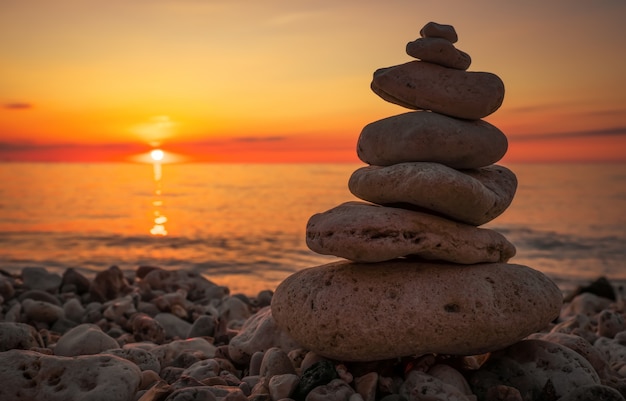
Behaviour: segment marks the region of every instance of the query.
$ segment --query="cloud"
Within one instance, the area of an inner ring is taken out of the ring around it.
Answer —
[[[29,150],[41,147],[37,145],[29,142],[0,142],[0,151],[14,151]]]
[[[535,141],[559,139],[580,138],[586,138],[606,136],[626,136],[626,126],[622,127],[618,127],[595,130],[589,130],[568,132],[556,133],[534,134],[511,135],[510,140],[518,142],[523,141]]]
[[[586,112],[585,115],[596,116],[608,116],[621,115],[625,115],[626,113],[626,109],[620,108],[616,109],[594,110]]]
[[[514,107],[508,109],[510,112],[522,114],[551,111],[561,111],[569,114],[595,116],[603,116],[624,115],[626,112],[626,108],[595,109],[588,110],[585,104],[580,102],[563,102],[559,103],[555,103],[537,104],[524,106]],[[584,110],[580,110],[580,108],[584,108]],[[579,111],[573,111],[571,110],[579,110]]]
[[[115,143],[95,144],[73,143],[38,143],[26,141],[0,141],[0,151],[43,151],[66,150],[80,150],[95,149],[118,150],[143,150],[145,145],[133,143]]]
[[[26,110],[34,108],[32,107],[34,106],[30,103],[22,102],[8,102],[10,103],[5,103],[3,106],[4,109],[11,110]]]
[[[235,142],[257,143],[258,142],[273,142],[286,140],[287,138],[283,136],[271,136],[269,137],[236,137],[231,139]]]
[[[282,26],[289,25],[298,24],[311,19],[321,13],[315,12],[307,11],[309,12],[300,12],[286,13],[278,15],[274,17],[267,21],[267,24],[273,26]]]

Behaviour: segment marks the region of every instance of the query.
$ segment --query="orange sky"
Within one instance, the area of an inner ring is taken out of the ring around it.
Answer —
[[[0,8],[0,161],[119,161],[148,151],[155,144],[190,161],[281,162],[358,161],[355,150],[358,134],[367,123],[406,111],[379,98],[368,88],[375,69],[410,61],[404,51],[405,43],[418,37],[420,28],[429,20],[454,25],[460,37],[456,47],[472,55],[471,71],[491,71],[501,77],[507,89],[503,107],[486,119],[507,134],[510,144],[505,161],[626,161],[626,57],[623,41],[626,36],[626,3],[622,0],[574,0],[509,2],[456,0],[447,2],[407,0],[390,1],[334,0],[302,1],[268,0],[259,3],[241,0],[54,0],[5,0]]]

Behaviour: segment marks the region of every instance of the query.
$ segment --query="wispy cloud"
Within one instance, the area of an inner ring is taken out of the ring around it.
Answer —
[[[577,102],[561,102],[559,103],[553,103],[537,104],[515,107],[510,108],[509,111],[513,113],[524,114],[530,113],[545,112],[549,111],[554,112],[564,112],[570,114],[601,117],[619,115],[626,115],[626,108],[590,109],[585,103]]]
[[[585,115],[594,116],[598,116],[605,117],[617,115],[626,115],[626,109],[622,108],[617,108],[615,109],[593,110],[584,113]]]
[[[69,150],[97,149],[116,150],[129,150],[133,151],[146,148],[144,144],[126,143],[92,144],[74,143],[37,143],[25,141],[0,141],[0,151],[40,151]]]
[[[302,12],[296,12],[286,13],[275,16],[267,21],[267,25],[274,26],[281,26],[297,24],[310,20],[322,14],[317,11],[304,11]]]
[[[559,139],[600,137],[605,136],[626,136],[626,126],[622,127],[617,127],[598,130],[588,130],[568,132],[535,134],[523,134],[509,137],[510,141],[537,141]]]
[[[237,142],[255,143],[262,142],[274,142],[286,140],[287,138],[283,136],[271,136],[269,137],[236,137],[232,138],[232,141]]]
[[[10,110],[24,110],[31,109],[33,108],[33,104],[25,102],[8,102],[10,103],[6,103],[1,106],[5,109]]]

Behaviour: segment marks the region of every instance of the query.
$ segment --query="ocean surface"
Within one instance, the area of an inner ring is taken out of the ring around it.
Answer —
[[[0,269],[14,274],[26,266],[40,266],[60,273],[72,266],[91,278],[97,271],[116,265],[131,272],[141,265],[159,266],[165,269],[186,269],[199,272],[217,284],[228,286],[231,291],[254,295],[263,289],[273,289],[290,274],[301,269],[338,260],[334,257],[315,254],[307,248],[305,241],[306,222],[311,215],[355,198],[346,187],[349,175],[362,164],[55,164],[1,163],[0,168]],[[506,166],[516,173],[519,183],[516,196],[510,207],[498,218],[484,226],[502,232],[517,248],[517,255],[509,262],[528,265],[547,274],[565,291],[604,275],[615,282],[626,282],[626,164],[512,164]]]

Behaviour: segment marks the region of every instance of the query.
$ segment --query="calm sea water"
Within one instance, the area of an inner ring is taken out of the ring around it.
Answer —
[[[197,271],[219,284],[228,286],[232,292],[243,292],[252,295],[263,289],[272,289],[288,275],[300,269],[333,261],[338,258],[314,254],[305,245],[305,225],[311,215],[356,198],[347,190],[347,179],[359,164],[263,165],[209,164],[152,165],[128,164],[34,164],[0,163],[0,269],[14,273],[27,266],[40,266],[60,272],[71,266],[90,276],[114,264],[129,272],[140,265],[153,265],[168,269],[187,269]],[[510,262],[525,264],[544,272],[566,290],[602,275],[619,282],[626,280],[626,164],[563,164],[545,165],[517,164],[507,166],[515,172],[520,183],[515,199],[507,212],[485,226],[499,231],[517,246],[517,255]]]

